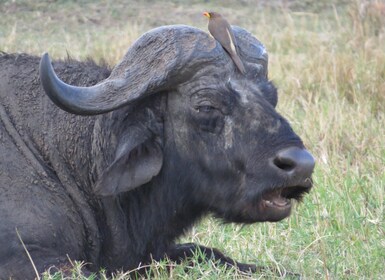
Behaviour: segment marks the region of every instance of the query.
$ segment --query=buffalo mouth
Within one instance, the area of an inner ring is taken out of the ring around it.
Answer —
[[[291,186],[289,187],[285,187],[266,192],[262,195],[260,203],[260,208],[261,212],[265,214],[266,221],[278,221],[283,219],[289,216],[291,211],[292,205],[292,200],[294,199],[299,201],[305,193],[308,193],[311,187],[303,186]]]

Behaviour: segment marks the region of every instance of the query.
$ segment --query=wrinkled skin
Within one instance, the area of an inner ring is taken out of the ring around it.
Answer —
[[[276,91],[270,83],[266,82],[266,87],[269,91],[262,93],[258,87],[251,82],[241,80],[240,85],[223,84],[218,87],[209,83],[189,84],[187,89],[181,88],[180,92],[190,92],[190,98],[183,99],[176,93],[169,97],[169,112],[173,127],[169,128],[173,132],[165,134],[174,136],[172,140],[179,156],[186,161],[186,167],[196,172],[196,178],[208,178],[208,180],[198,182],[196,200],[202,203],[201,207],[207,208],[218,216],[230,222],[251,223],[258,221],[267,221],[280,220],[288,214],[263,211],[259,202],[262,193],[268,188],[281,187],[286,178],[278,176],[273,168],[269,171],[269,161],[277,151],[289,146],[303,147],[300,139],[293,132],[287,122],[275,111],[273,105],[262,95],[276,95]],[[192,127],[196,129],[178,129],[179,127]],[[196,185],[195,179],[193,177],[191,184]],[[250,120],[246,124],[243,120]],[[269,145],[275,149],[268,149]],[[196,151],[202,152],[197,155]],[[179,117],[184,114],[184,118]]]
[[[215,41],[194,29],[189,29],[193,35],[187,40],[194,40],[198,37],[206,38],[210,54],[184,54],[190,64],[184,68],[173,65],[173,70],[158,77],[171,81],[156,91],[150,83],[142,97],[108,110],[97,108],[86,112],[79,106],[65,104],[58,98],[50,97],[59,107],[76,114],[70,114],[56,107],[44,92],[38,77],[39,59],[26,55],[0,55],[0,71],[4,73],[0,79],[0,168],[0,278],[28,279],[34,277],[32,267],[16,234],[17,229],[39,272],[54,265],[59,268],[68,266],[68,258],[87,262],[86,271],[97,271],[101,266],[112,272],[118,269],[127,270],[167,256],[172,260],[179,261],[189,257],[198,247],[209,258],[213,258],[226,265],[235,266],[244,271],[255,271],[256,266],[237,263],[217,250],[193,244],[176,245],[175,240],[179,237],[204,215],[211,213],[227,222],[250,223],[281,220],[290,214],[292,199],[298,199],[311,188],[310,176],[314,166],[300,139],[275,109],[277,94],[275,87],[267,80],[267,58],[262,54],[257,60],[253,58],[248,66],[250,75],[239,75],[230,59]],[[87,87],[102,81],[110,75],[110,70],[93,64],[70,61],[52,63],[60,79],[69,84]],[[309,163],[305,173],[287,172],[287,164],[277,163],[277,155],[288,148],[304,153]],[[129,53],[120,65],[115,67],[109,79],[123,74],[131,59]],[[210,58],[210,63],[195,63],[194,56],[197,60]],[[156,44],[152,32],[146,45]],[[107,107],[113,108],[111,98],[105,98]],[[175,27],[176,32],[186,31],[186,27]],[[140,71],[146,67],[132,65]],[[125,76],[135,76],[134,70]],[[147,63],[159,63],[149,59]]]

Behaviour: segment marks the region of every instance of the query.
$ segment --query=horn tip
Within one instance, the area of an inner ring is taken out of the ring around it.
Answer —
[[[46,64],[51,62],[48,52],[46,52],[42,55],[40,64],[43,65],[41,64]]]

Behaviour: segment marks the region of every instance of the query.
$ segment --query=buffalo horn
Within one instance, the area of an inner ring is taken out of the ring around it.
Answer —
[[[142,35],[129,49],[120,63],[116,65],[108,78],[96,85],[89,87],[81,87],[69,85],[60,80],[54,72],[50,59],[47,53],[43,55],[40,64],[40,77],[42,85],[46,93],[56,105],[68,112],[81,115],[94,115],[108,112],[129,104],[136,100],[141,99],[154,93],[171,89],[180,83],[186,81],[200,69],[214,64],[218,67],[225,67],[229,64],[229,60],[224,53],[223,49],[206,33],[196,28],[182,25],[176,25],[156,28]],[[238,44],[245,40],[245,50],[250,49],[250,53],[245,55],[265,61],[265,49],[259,41],[239,27],[237,32],[242,39]],[[254,52],[257,46],[258,53]],[[254,45],[254,48],[247,47]]]

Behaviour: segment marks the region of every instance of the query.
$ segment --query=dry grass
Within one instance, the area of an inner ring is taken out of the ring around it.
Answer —
[[[250,226],[222,225],[210,218],[193,229],[184,239],[219,248],[240,261],[255,262],[272,267],[282,272],[289,271],[297,273],[306,279],[381,279],[385,274],[385,222],[384,218],[385,178],[385,33],[382,1],[373,1],[369,6],[359,1],[319,1],[317,5],[310,1],[274,1],[275,7],[263,6],[264,1],[203,1],[170,1],[81,1],[79,5],[71,1],[60,1],[41,4],[26,0],[1,2],[0,11],[3,15],[0,19],[0,50],[40,54],[47,50],[56,58],[67,56],[67,50],[74,58],[83,59],[88,56],[114,64],[120,59],[132,42],[144,32],[153,27],[166,24],[190,24],[206,30],[206,22],[201,15],[202,11],[212,9],[222,12],[234,24],[247,28],[266,44],[270,57],[270,76],[280,88],[279,110],[289,119],[317,159],[314,190],[294,212],[291,218],[276,224],[261,224]],[[181,279],[249,279],[244,276],[209,263],[204,265],[198,264],[185,273],[185,266],[177,266],[171,270],[171,277]],[[153,264],[155,279],[168,279],[164,263]],[[264,271],[252,278],[278,279],[282,277],[270,271]],[[114,279],[123,279],[127,275],[121,274]],[[49,279],[61,279],[61,276],[50,276]]]

